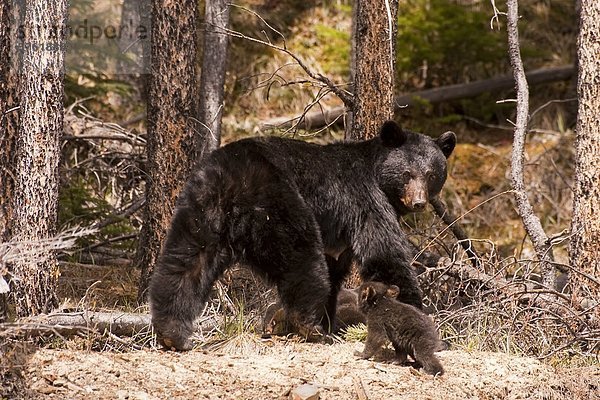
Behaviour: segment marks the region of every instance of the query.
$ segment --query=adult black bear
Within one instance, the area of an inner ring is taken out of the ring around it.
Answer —
[[[327,330],[334,319],[337,293],[349,270],[350,262],[326,262],[325,253],[335,259],[344,252],[343,259],[356,259],[361,267],[361,276],[366,280],[375,280],[399,286],[401,301],[421,307],[421,293],[411,265],[416,250],[401,229],[397,216],[425,209],[429,198],[438,195],[446,179],[446,159],[453,151],[456,141],[454,133],[448,131],[435,140],[423,135],[402,130],[394,121],[383,123],[379,136],[368,141],[335,143],[324,146],[275,137],[246,139],[231,143],[211,153],[191,176],[180,196],[162,252],[150,283],[149,296],[154,327],[164,346],[181,350],[189,349],[194,320],[202,310],[214,281],[232,264],[238,262],[253,268],[275,284],[290,321],[308,332]]]

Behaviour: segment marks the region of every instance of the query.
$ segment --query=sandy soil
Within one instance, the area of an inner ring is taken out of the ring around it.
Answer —
[[[275,340],[257,341],[251,346],[242,346],[232,342],[218,350],[209,351],[197,350],[185,353],[153,350],[143,350],[124,353],[41,349],[31,355],[24,370],[24,379],[30,396],[36,398],[79,399],[287,399],[292,389],[307,382],[317,386],[321,399],[365,399],[404,399],[580,399],[593,400],[600,399],[600,366],[559,370],[531,358],[515,357],[497,353],[466,352],[458,350],[451,350],[438,353],[446,371],[445,375],[435,378],[409,367],[377,361],[357,359],[353,354],[355,350],[362,350],[363,343],[312,344]]]

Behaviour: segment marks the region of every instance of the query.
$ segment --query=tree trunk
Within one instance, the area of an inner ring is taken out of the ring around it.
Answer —
[[[195,61],[197,49],[197,0],[176,1],[164,0],[154,0],[152,10],[152,33],[151,70],[148,112],[147,170],[145,220],[140,235],[138,250],[136,256],[136,265],[141,266],[141,274],[138,297],[140,302],[144,300],[149,278],[152,272],[170,221],[178,194],[200,150],[198,128],[195,122],[198,114],[198,88],[195,70]]]
[[[62,28],[66,26],[67,10],[67,0],[59,0],[50,2],[42,0],[28,0],[25,5],[23,63],[20,79],[21,117],[16,146],[17,162],[15,180],[13,241],[26,242],[46,239],[56,233],[58,202],[58,168],[60,153],[60,138],[63,127],[63,87],[65,43]],[[12,270],[11,293],[15,302],[17,316],[25,316],[51,311],[57,304],[55,293],[59,272],[54,251],[49,251],[37,258],[14,263]]]
[[[9,222],[13,220],[12,211],[12,203],[14,186],[15,162],[14,156],[17,131],[18,110],[14,110],[18,103],[17,96],[16,74],[11,65],[12,59],[11,43],[11,13],[15,10],[12,6],[13,0],[0,0],[0,59],[5,61],[0,63],[0,243],[8,240],[10,236],[10,226]],[[6,321],[8,317],[7,294],[0,291],[0,322]],[[0,267],[0,279],[8,280],[7,271]]]
[[[119,49],[124,57],[119,59],[118,72],[121,76],[121,78],[132,82],[137,86],[141,95],[142,99],[147,100],[148,81],[148,77],[150,65],[150,44],[151,0],[124,0],[121,13],[121,26],[125,28],[119,39]]]
[[[393,118],[394,108],[394,79],[395,41],[397,25],[398,0],[355,0],[353,14],[353,35],[352,78],[354,93],[354,102],[349,118],[346,131],[346,139],[357,140],[367,139],[376,136],[381,125],[384,121]]]
[[[224,85],[226,72],[228,43],[228,36],[223,33],[228,26],[230,9],[228,0],[206,0],[205,23],[202,69],[200,88],[200,108],[199,115],[202,149],[202,156],[219,147],[221,134],[221,125],[224,102]]]
[[[571,231],[570,256],[571,264],[576,270],[594,277],[600,277],[600,219],[598,215],[600,208],[600,14],[600,3],[595,0],[583,0],[581,4],[580,29],[578,44],[578,83],[577,87],[579,104],[576,130],[575,155],[575,181],[573,215]],[[600,300],[600,287],[586,279],[582,274],[572,273],[571,280],[573,298],[578,302],[585,298],[593,298],[597,305]],[[595,312],[600,313],[597,306]]]
[[[11,207],[14,187],[15,161],[15,147],[18,125],[18,74],[13,66],[14,58],[14,42],[11,38],[11,13],[16,12],[11,0],[0,0],[0,59],[5,61],[0,63],[0,243],[8,240],[10,236],[9,222],[13,220]]]

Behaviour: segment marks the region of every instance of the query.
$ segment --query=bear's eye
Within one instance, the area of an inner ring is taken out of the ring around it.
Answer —
[[[410,171],[406,170],[402,173],[402,177],[404,181],[409,181],[411,179],[412,175]]]
[[[427,172],[427,179],[429,182],[433,182],[435,179],[435,175],[434,173],[430,171],[431,172]]]

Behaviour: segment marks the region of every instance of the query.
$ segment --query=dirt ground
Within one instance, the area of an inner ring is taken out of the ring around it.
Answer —
[[[69,399],[287,399],[292,389],[306,383],[317,386],[320,399],[444,399],[580,399],[593,400],[600,399],[600,365],[573,369],[556,369],[531,358],[516,357],[498,353],[467,352],[460,350],[449,350],[438,353],[446,371],[445,375],[435,378],[409,367],[371,360],[359,360],[353,355],[355,350],[362,350],[363,344],[346,342],[329,345],[279,340],[255,340],[251,346],[230,343],[217,350],[205,351],[199,350],[183,353],[155,350],[143,350],[121,353],[57,349],[39,349],[28,358],[22,371],[25,390],[22,397]]]

